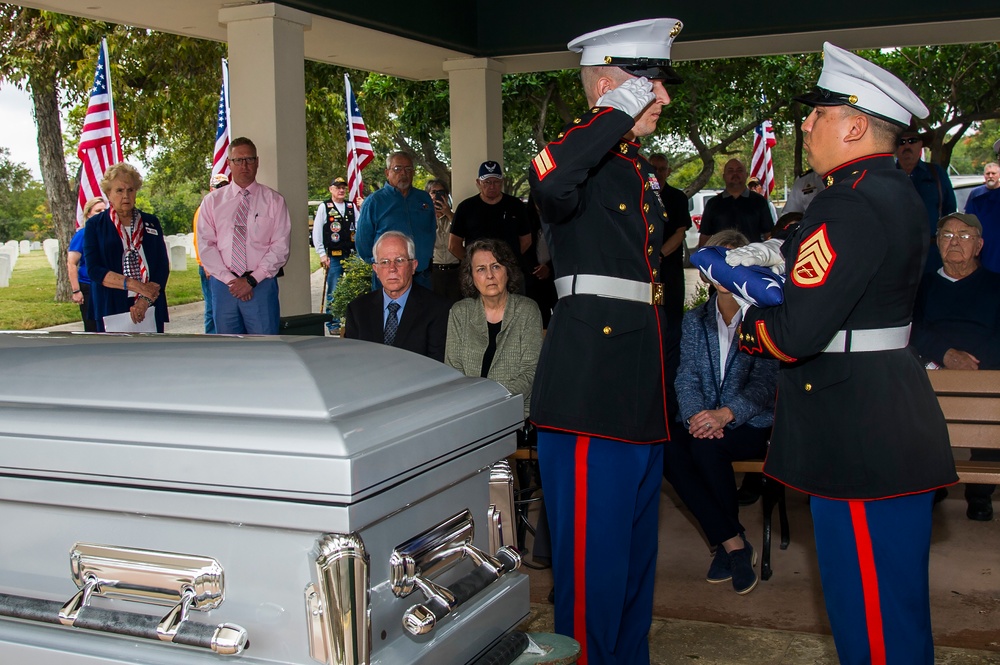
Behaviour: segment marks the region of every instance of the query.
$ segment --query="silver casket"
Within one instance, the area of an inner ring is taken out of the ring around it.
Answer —
[[[466,378],[448,366],[408,352],[362,342],[305,337],[123,336],[68,334],[4,333],[0,341],[0,664],[124,663],[183,664],[206,662],[368,664],[464,664],[480,658],[529,614],[528,585],[512,542],[510,472],[500,460],[514,451],[523,402],[492,381]]]

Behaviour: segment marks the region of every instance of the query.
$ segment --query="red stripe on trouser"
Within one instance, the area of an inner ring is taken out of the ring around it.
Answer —
[[[868,527],[865,502],[857,501],[848,501],[850,510],[859,562],[859,566],[864,602],[869,645],[872,665],[886,665],[886,651],[883,630],[878,585],[878,579],[870,534]]]
[[[576,440],[575,456],[574,509],[574,583],[573,632],[582,649],[577,661],[579,665],[587,665],[586,596],[587,592],[586,581],[587,491],[587,460],[590,437],[578,436]]]

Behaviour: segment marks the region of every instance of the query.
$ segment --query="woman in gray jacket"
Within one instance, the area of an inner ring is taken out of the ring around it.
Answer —
[[[460,282],[465,298],[454,305],[450,312],[444,361],[468,376],[486,377],[499,383],[512,393],[524,395],[524,415],[528,415],[532,385],[542,341],[541,316],[535,301],[518,294],[523,283],[523,276],[511,249],[503,240],[481,239],[469,244],[460,268]]]

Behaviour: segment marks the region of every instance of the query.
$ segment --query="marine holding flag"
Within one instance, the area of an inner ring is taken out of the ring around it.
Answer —
[[[824,45],[824,66],[816,89],[797,99],[814,108],[803,123],[804,143],[812,168],[825,176],[826,189],[816,195],[798,229],[782,245],[775,239],[728,252],[729,263],[789,266],[782,305],[746,309],[738,338],[742,352],[781,360],[774,430],[763,472],[809,495],[826,606],[841,663],[932,663],[934,659],[929,606],[928,567],[933,490],[957,482],[945,422],[923,367],[907,347],[914,302],[928,245],[924,207],[904,172],[895,168],[893,153],[898,136],[914,116],[927,117],[927,108],[897,77],[861,58],[828,43]]]

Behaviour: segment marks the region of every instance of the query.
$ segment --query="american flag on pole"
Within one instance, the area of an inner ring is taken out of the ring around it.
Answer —
[[[348,200],[355,201],[363,192],[362,169],[374,159],[374,155],[367,131],[348,78],[345,73],[345,91],[347,126],[346,138],[347,160]]]
[[[751,177],[756,177],[763,185],[768,196],[775,187],[775,182],[771,150],[776,144],[775,134],[770,120],[765,120],[755,128],[753,148],[752,164],[750,173]]]
[[[222,59],[222,83],[217,111],[217,129],[210,178],[218,174],[230,176],[230,169],[227,157],[229,144],[231,139],[230,124],[229,84],[228,63],[226,59]]]
[[[106,41],[102,39],[94,81],[84,122],[77,154],[81,162],[80,181],[76,219],[78,225],[83,225],[83,207],[90,198],[103,197],[99,183],[106,169],[116,163],[123,161],[123,156],[119,130],[113,104],[107,45]]]

